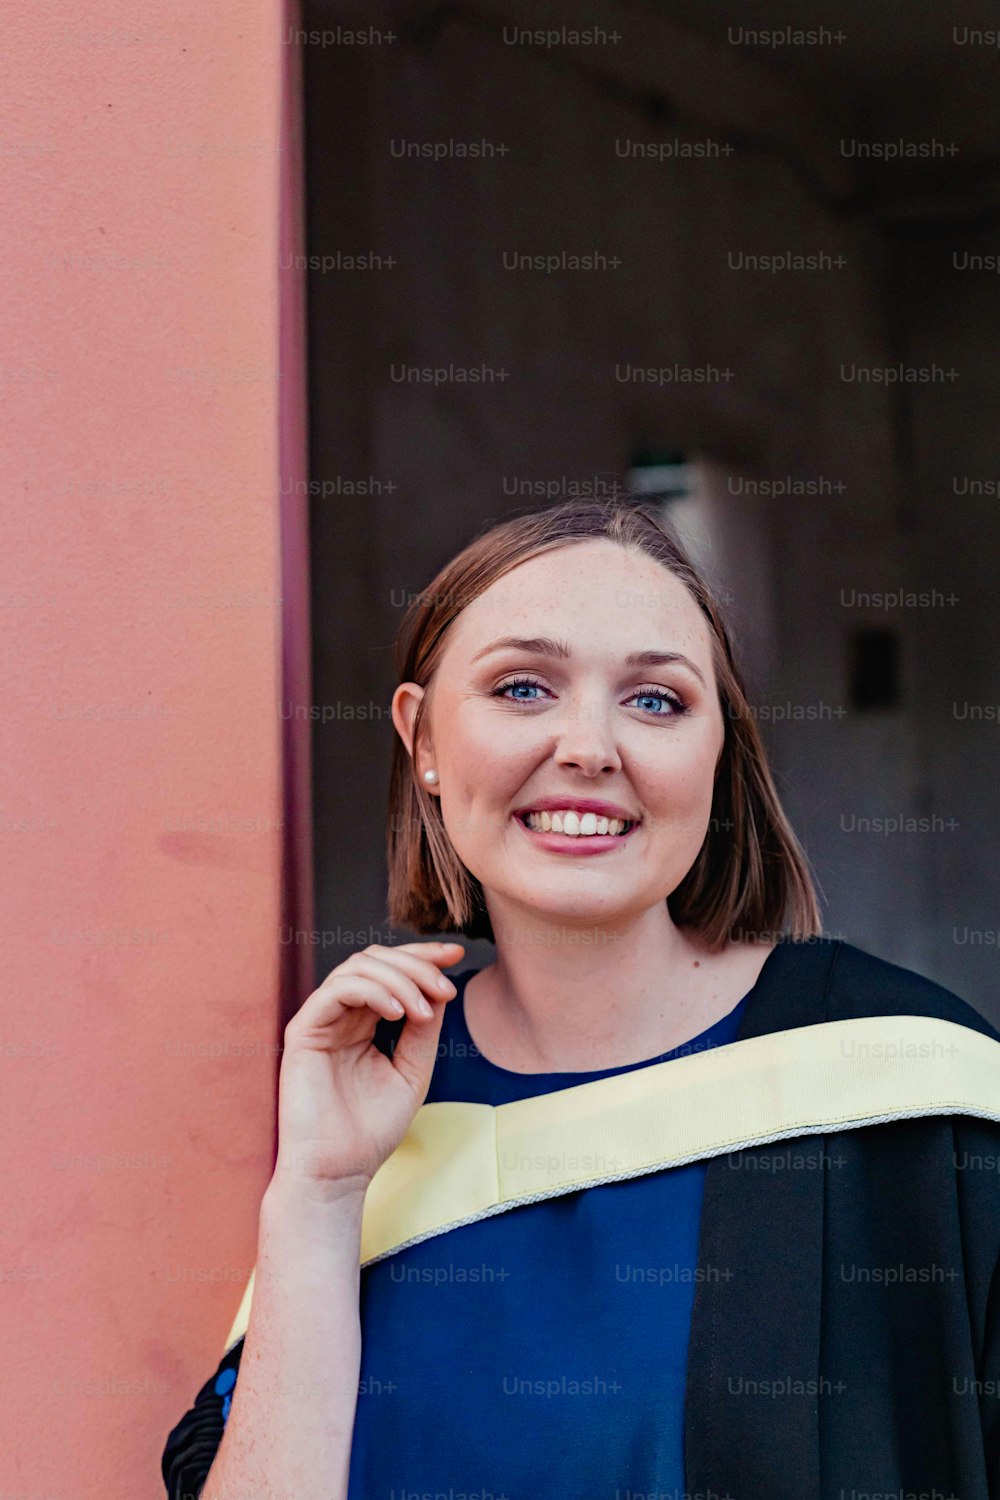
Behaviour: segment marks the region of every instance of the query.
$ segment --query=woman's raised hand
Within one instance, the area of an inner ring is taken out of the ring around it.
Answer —
[[[458,991],[441,969],[458,962],[465,950],[461,943],[425,941],[389,947],[374,944],[337,965],[286,1025],[279,1080],[278,1147],[274,1178],[330,1188],[364,1187],[401,1141],[428,1091],[446,1004]],[[381,1017],[396,1020],[407,1016],[391,1060],[373,1045],[375,1026]]]

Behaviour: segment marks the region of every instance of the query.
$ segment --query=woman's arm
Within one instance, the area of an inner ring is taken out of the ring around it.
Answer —
[[[222,1441],[200,1496],[205,1500],[346,1500],[361,1356],[359,1297],[361,1220],[366,1182],[360,1179],[334,1182],[327,1188],[276,1172],[262,1199],[254,1290],[239,1372]]]
[[[446,1002],[457,990],[440,968],[462,956],[462,944],[440,942],[366,947],[333,970],[286,1025],[278,1093],[278,1153],[275,1169],[261,1204],[254,1285],[239,1370],[225,1427],[201,1491],[201,1500],[346,1500],[361,1356],[360,1270],[363,1203],[371,1179],[400,1143],[428,1092]],[[379,1021],[406,1019],[390,1057],[374,1042]],[[168,1475],[173,1460],[165,1453],[161,1462]]]

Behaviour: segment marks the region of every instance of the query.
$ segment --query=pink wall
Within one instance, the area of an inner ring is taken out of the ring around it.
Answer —
[[[43,2],[6,29],[4,128],[2,431],[6,502],[0,562],[4,742],[0,763],[0,841],[8,873],[0,894],[5,978],[0,1053],[0,1112],[6,1141],[0,1263],[4,1399],[0,1406],[0,1494],[40,1500],[159,1496],[162,1441],[216,1363],[254,1258],[258,1200],[270,1174],[282,984],[300,1001],[305,969],[280,943],[280,922],[309,926],[308,744],[288,739],[277,706],[287,696],[308,697],[304,510],[279,498],[279,478],[303,473],[301,285],[278,272],[279,256],[300,234],[295,136],[295,52],[284,45],[281,4],[96,5],[77,11]],[[292,848],[283,913],[283,848]],[[286,826],[283,768],[295,826]]]

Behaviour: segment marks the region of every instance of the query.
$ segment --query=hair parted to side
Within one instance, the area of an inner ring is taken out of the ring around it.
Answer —
[[[731,940],[772,939],[782,933],[799,940],[822,934],[819,905],[806,857],[782,810],[720,606],[653,503],[616,499],[565,502],[505,519],[478,536],[438,572],[429,587],[410,601],[395,641],[395,662],[399,682],[412,681],[426,689],[414,719],[414,745],[433,696],[434,678],[451,624],[466,606],[515,566],[546,551],[601,537],[652,557],[683,583],[708,620],[726,738],[717,768],[709,828],[694,864],[666,901],[674,923],[696,930],[710,951],[719,951]],[[394,740],[387,825],[390,922],[426,934],[458,931],[468,938],[495,939],[479,882],[460,861],[445,830],[440,804],[418,781],[412,759],[397,733]]]

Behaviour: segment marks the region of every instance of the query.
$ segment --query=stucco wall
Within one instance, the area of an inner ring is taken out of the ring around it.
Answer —
[[[43,3],[7,26],[3,142],[7,210],[0,221],[3,255],[2,435],[6,501],[0,564],[4,733],[0,833],[8,873],[0,895],[5,964],[0,1084],[5,1150],[0,1262],[5,1397],[0,1410],[0,1493],[36,1499],[158,1495],[161,1443],[214,1365],[254,1258],[258,1197],[270,1174],[283,958],[279,936],[283,842],[279,454],[295,437],[296,348],[279,349],[279,237],[295,230],[287,211],[281,227],[281,4],[127,7],[102,0],[85,14]],[[302,517],[286,511],[286,556],[302,557]]]

